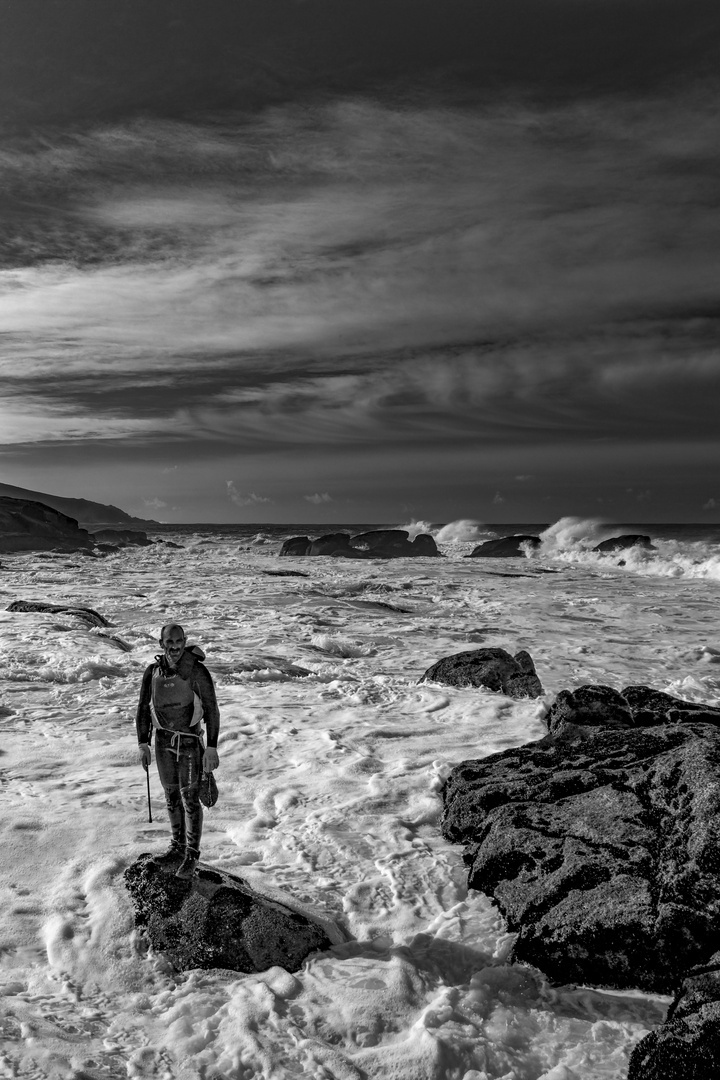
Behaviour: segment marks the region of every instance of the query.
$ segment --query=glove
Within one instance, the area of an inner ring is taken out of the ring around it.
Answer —
[[[217,750],[215,748],[207,747],[203,756],[203,772],[207,773],[212,772],[219,766],[219,758]]]
[[[152,758],[151,751],[149,744],[138,744],[138,761],[144,769],[148,768]]]

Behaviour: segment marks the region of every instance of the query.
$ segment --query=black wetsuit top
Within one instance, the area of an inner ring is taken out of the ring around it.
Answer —
[[[182,654],[175,670],[184,679],[190,682],[191,688],[199,697],[202,703],[207,746],[213,748],[217,747],[219,732],[219,711],[212,679],[205,665],[186,648]],[[136,726],[138,743],[150,743],[153,727],[152,717],[150,709],[153,673],[158,663],[164,666],[168,663],[163,656],[146,668],[143,676],[136,716]]]

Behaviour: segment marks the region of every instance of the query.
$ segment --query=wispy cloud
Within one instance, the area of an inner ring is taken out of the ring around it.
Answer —
[[[304,495],[303,497],[306,501],[316,505],[321,505],[333,502],[333,499],[327,491],[323,493],[315,493],[311,495]]]
[[[718,393],[716,282],[720,277],[720,211],[706,192],[719,162],[710,100],[690,94],[632,104],[609,99],[559,106],[389,107],[364,99],[308,108],[279,107],[255,118],[208,125],[144,121],[6,149],[0,160],[0,181],[15,193],[32,184],[38,206],[21,218],[13,268],[0,273],[0,328],[6,336],[0,366],[9,394],[2,441],[17,444],[57,440],[154,441],[225,448],[460,441],[524,443],[578,439],[654,440],[672,429],[674,439],[696,438],[715,430],[714,402]]]
[[[240,507],[263,504],[270,504],[274,501],[271,498],[258,495],[252,492],[246,494],[238,491],[233,481],[229,479],[226,483],[228,498],[235,504]]]

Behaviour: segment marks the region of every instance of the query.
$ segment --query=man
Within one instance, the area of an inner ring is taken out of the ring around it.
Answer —
[[[159,776],[164,790],[171,828],[171,847],[154,861],[169,867],[177,866],[176,877],[192,879],[199,858],[203,815],[199,795],[199,783],[203,772],[211,772],[218,767],[217,745],[219,730],[219,713],[212,678],[202,662],[204,654],[198,646],[186,647],[185,631],[176,623],[168,623],[161,629],[160,644],[163,651],[144,671],[136,717],[140,765],[147,770],[151,760],[150,742],[153,726],[156,730],[156,757]],[[205,722],[207,730],[207,749],[203,746],[201,720]]]

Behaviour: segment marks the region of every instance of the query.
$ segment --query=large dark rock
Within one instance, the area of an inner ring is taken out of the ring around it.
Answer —
[[[573,692],[564,690],[559,693],[549,709],[545,720],[552,735],[577,727],[600,726],[607,728],[645,727],[669,723],[700,722],[720,725],[720,708],[682,700],[660,691],[639,684],[626,687],[621,692],[603,685],[582,685]]]
[[[387,558],[398,557],[413,557],[417,556],[434,557],[440,555],[433,537],[428,534],[418,534],[411,543],[408,532],[404,530],[374,530],[351,537],[349,546],[367,552],[373,557]]]
[[[491,557],[495,558],[518,557],[525,557],[527,547],[535,551],[541,543],[539,536],[518,534],[484,542],[473,549],[468,557]]]
[[[537,965],[554,983],[574,982],[670,993],[688,967],[705,962],[720,940],[720,727],[704,721],[704,712],[683,709],[690,704],[635,687],[629,699],[608,688],[586,687],[559,695],[548,716],[556,732],[535,743],[456,766],[445,785],[442,829],[446,839],[464,844],[470,887],[493,896],[517,937],[513,958]],[[667,721],[644,727],[652,702],[666,708],[653,714]],[[608,726],[603,725],[603,699],[608,707]],[[680,723],[668,719],[674,709],[683,717]]]
[[[313,539],[306,537],[293,537],[283,543],[279,555],[284,556],[301,555],[316,556],[329,556],[353,559],[410,557],[436,557],[440,555],[433,537],[428,534],[420,534],[410,543],[408,532],[402,530],[375,530],[353,536],[345,532],[332,533]]]
[[[304,556],[308,554],[311,543],[309,536],[297,536],[289,539],[284,542],[279,553],[280,556]]]
[[[88,532],[78,526],[78,521],[51,507],[30,500],[0,497],[0,552],[53,550],[69,552],[92,548],[92,540]]]
[[[596,545],[592,550],[599,553],[610,553],[618,551],[626,550],[633,547],[640,547],[647,550],[656,550],[656,547],[652,544],[649,536],[642,534],[624,534],[603,541]]]
[[[343,938],[338,932],[332,942],[328,933],[333,928],[255,891],[245,880],[200,862],[194,879],[183,881],[144,853],[125,871],[124,878],[135,908],[137,925],[144,927],[153,948],[166,954],[178,971],[196,968],[225,968],[247,973],[263,971],[277,965],[291,972],[298,970],[310,953],[327,949]]]
[[[662,1026],[648,1034],[633,1050],[630,1060],[628,1080],[717,1080],[720,1064],[720,952],[716,952],[707,963],[687,972],[669,1009],[666,1021]]]
[[[58,604],[42,601],[32,601],[18,600],[10,603],[6,610],[13,612],[31,612],[68,614],[78,617],[92,626],[107,627],[111,625],[107,620],[93,609],[83,605],[70,605]]]
[[[324,535],[311,541],[307,554],[312,556],[325,555],[340,555],[350,558],[363,557],[362,553],[352,549],[349,544],[350,534],[341,532]]]
[[[153,543],[147,536],[146,532],[140,530],[130,529],[116,529],[104,528],[93,532],[94,537],[98,542],[110,543],[119,546],[147,546]]]
[[[516,698],[542,696],[543,689],[530,656],[524,649],[513,656],[501,647],[488,647],[459,653],[443,658],[426,670],[419,682],[430,681],[456,687],[483,687]]]

